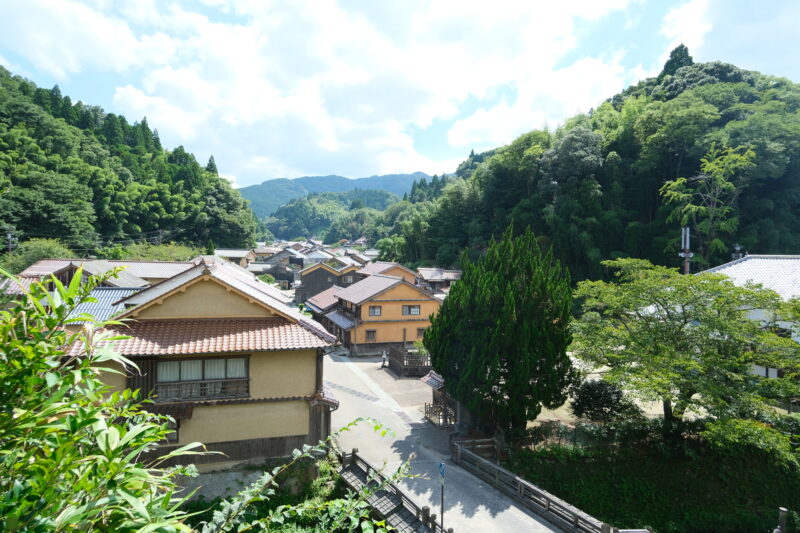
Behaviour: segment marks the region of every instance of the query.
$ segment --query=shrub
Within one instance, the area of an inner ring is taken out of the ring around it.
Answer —
[[[602,380],[590,380],[584,382],[575,389],[570,407],[573,414],[579,418],[584,418],[596,422],[609,422],[615,420],[642,417],[642,410],[626,397],[623,391],[613,384]]]

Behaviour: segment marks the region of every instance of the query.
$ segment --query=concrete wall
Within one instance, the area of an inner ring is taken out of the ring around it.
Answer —
[[[163,299],[162,303],[151,305],[135,314],[137,318],[183,318],[264,317],[273,316],[271,312],[260,305],[250,302],[243,296],[211,280],[202,280],[185,287],[185,292],[177,292]]]

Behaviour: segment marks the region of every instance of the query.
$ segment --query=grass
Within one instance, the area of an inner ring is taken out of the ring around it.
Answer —
[[[537,450],[517,452],[505,465],[515,473],[601,520],[620,528],[649,528],[658,533],[748,533],[772,531],[776,527],[779,505],[795,510],[800,509],[800,473],[793,468],[776,465],[763,455],[753,454],[725,455],[697,441],[685,441],[681,445],[669,447],[661,443],[640,443],[628,449],[579,448],[567,446],[552,446]],[[793,524],[789,531],[797,531]],[[791,522],[797,522],[795,513]]]

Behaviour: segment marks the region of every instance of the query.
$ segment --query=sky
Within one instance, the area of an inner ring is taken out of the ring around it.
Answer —
[[[135,0],[0,0],[0,64],[46,88],[58,84],[63,94],[138,122],[145,116],[167,149],[181,144],[203,163],[213,154],[221,175],[240,187],[275,178],[335,174],[351,177],[410,172],[449,173],[469,154],[507,144],[522,133],[542,127],[555,128],[567,118],[590,109],[634,82],[659,73],[671,49],[683,42],[697,62],[718,60],[799,81],[800,3],[792,0],[574,0],[543,1],[399,0]]]

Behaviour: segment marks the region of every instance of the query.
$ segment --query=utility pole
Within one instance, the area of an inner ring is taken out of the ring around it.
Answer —
[[[690,258],[693,257],[693,253],[690,252],[690,227],[683,227],[681,231],[681,251],[678,255],[683,258],[683,271],[684,275],[690,274]]]

